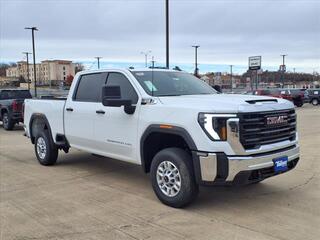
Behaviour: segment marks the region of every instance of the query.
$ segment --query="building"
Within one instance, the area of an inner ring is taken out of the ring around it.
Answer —
[[[66,80],[68,76],[75,76],[75,66],[72,61],[62,60],[45,60],[40,63],[36,64],[36,74],[37,86],[46,85],[55,86],[53,85],[58,85]],[[28,78],[27,63],[26,61],[18,61],[16,67],[11,67],[6,70],[6,76],[13,78],[22,78],[27,81]],[[34,79],[34,71],[33,64],[29,64],[29,77],[33,85]]]

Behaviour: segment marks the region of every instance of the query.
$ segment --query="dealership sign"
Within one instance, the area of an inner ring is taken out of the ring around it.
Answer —
[[[249,57],[249,70],[259,70],[261,67],[261,56],[251,56],[253,57]]]

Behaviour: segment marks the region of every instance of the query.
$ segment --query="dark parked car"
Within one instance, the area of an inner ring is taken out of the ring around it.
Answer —
[[[23,109],[24,99],[32,98],[30,91],[26,90],[14,89],[0,89],[0,121],[4,122],[3,123],[3,126],[5,130],[12,130],[15,124],[21,122],[23,122]]]
[[[309,89],[308,92],[309,102],[313,105],[315,106],[319,104],[320,102],[320,89]]]
[[[304,90],[298,89],[262,89],[254,91],[254,95],[270,96],[278,98],[282,98],[293,102],[295,106],[300,107],[302,107],[305,101],[305,95]]]

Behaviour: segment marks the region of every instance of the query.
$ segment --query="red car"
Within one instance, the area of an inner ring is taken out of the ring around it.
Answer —
[[[294,103],[294,105],[298,107],[302,107],[304,103],[304,98],[305,96],[304,91],[303,91],[299,89],[260,89],[255,91],[254,90],[254,95],[269,96],[278,98],[282,98],[290,101]]]

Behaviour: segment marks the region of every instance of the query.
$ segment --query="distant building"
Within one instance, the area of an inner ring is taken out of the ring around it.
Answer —
[[[68,75],[75,76],[75,66],[72,61],[62,60],[45,60],[40,63],[36,64],[36,75],[37,85],[58,85],[66,80]],[[27,81],[28,77],[27,76],[27,63],[28,62],[24,61],[17,62],[17,67],[11,67],[6,70],[6,76],[13,78],[19,78],[23,77]],[[29,75],[32,85],[34,81],[34,71],[33,64],[29,64]]]
[[[230,89],[231,87],[231,75],[227,73],[215,72],[210,72],[205,74],[200,78],[207,83],[212,86],[218,85],[219,86],[223,89]],[[233,75],[232,78],[233,86],[234,88],[238,87],[242,87],[241,81],[241,77],[238,75]]]

